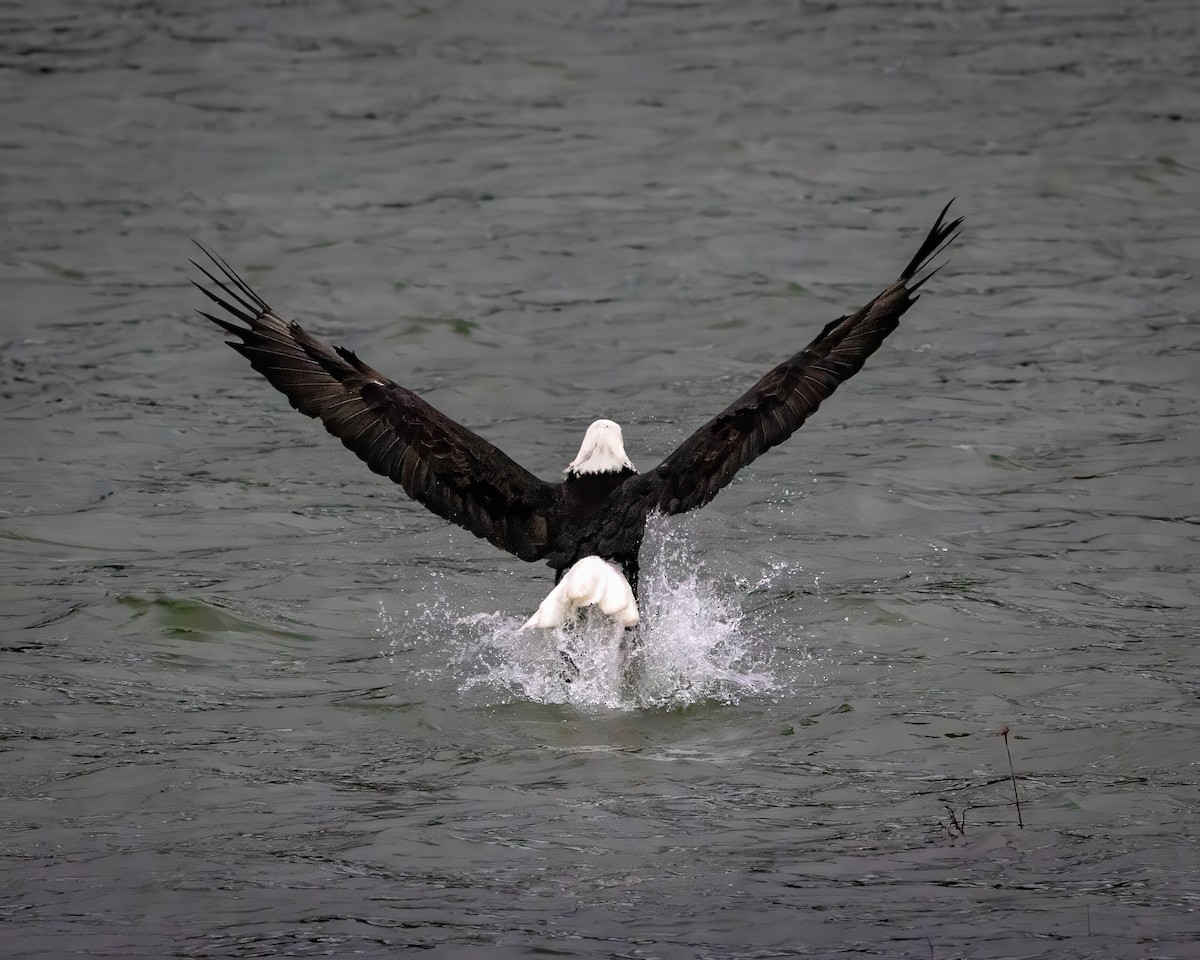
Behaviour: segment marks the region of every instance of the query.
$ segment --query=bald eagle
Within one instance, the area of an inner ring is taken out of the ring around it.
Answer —
[[[557,483],[539,479],[487,441],[341,347],[331,347],[275,312],[225,261],[202,246],[213,270],[191,261],[219,291],[195,285],[232,319],[198,311],[237,339],[226,341],[302,413],[319,420],[373,471],[391,479],[432,512],[524,560],[546,562],[555,572],[557,586],[528,623],[532,626],[555,626],[579,607],[595,604],[628,625],[637,622],[638,556],[650,513],[678,514],[704,506],[743,468],[764,452],[788,439],[841,383],[858,372],[916,300],[916,292],[937,270],[918,275],[955,237],[962,218],[946,222],[948,203],[897,280],[858,310],[829,322],[810,344],[768,372],[732,404],[703,425],[652,470],[639,474],[625,451],[621,427],[609,419],[596,420],[587,429],[578,453]]]

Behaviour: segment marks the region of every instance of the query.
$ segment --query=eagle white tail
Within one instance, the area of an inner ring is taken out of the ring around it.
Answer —
[[[574,620],[578,611],[590,606],[598,606],[601,611],[626,627],[636,626],[639,621],[639,613],[631,586],[617,566],[597,556],[590,556],[577,561],[540,605],[536,612],[521,628],[558,628]]]

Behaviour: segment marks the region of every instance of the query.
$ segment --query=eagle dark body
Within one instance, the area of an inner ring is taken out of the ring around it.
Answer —
[[[578,560],[593,555],[618,563],[636,591],[637,559],[650,513],[677,514],[706,505],[746,464],[792,435],[841,383],[854,375],[896,326],[932,273],[913,279],[954,236],[961,219],[945,223],[945,208],[899,279],[859,310],[830,322],[809,345],[764,375],[753,387],[689,437],[652,471],[635,474],[621,450],[624,465],[605,470],[569,471],[563,482],[551,483],[535,477],[492,444],[361,361],[352,351],[328,346],[273,311],[224,261],[209,253],[218,275],[196,265],[222,292],[201,291],[241,324],[205,312],[207,318],[238,338],[228,342],[303,414],[318,419],[373,471],[390,478],[431,511],[524,560],[546,562],[560,576]]]

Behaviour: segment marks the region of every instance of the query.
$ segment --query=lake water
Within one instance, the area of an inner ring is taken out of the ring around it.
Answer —
[[[1036,3],[530,2],[416,4],[340,0],[249,4],[44,1],[0,12],[3,312],[0,316],[0,916],[7,957],[490,957],[1194,958],[1200,956],[1198,542],[1200,503],[1200,22],[1192,0]],[[761,458],[703,512],[655,524],[645,550],[647,666],[637,683],[621,685],[600,640],[581,683],[562,684],[551,640],[514,632],[551,587],[551,577],[432,517],[295,412],[195,312],[191,237],[220,251],[283,313],[360,354],[548,479],[560,473],[592,418],[618,419],[634,462],[646,470],[769,367],[891,281],[950,196],[967,222],[945,268],[880,352],[791,442]]]

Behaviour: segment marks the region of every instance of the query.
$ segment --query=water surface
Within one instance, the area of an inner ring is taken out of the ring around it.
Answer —
[[[621,957],[1192,957],[1197,956],[1197,534],[1200,462],[1196,270],[1199,37],[1190,0],[997,5],[866,3],[308,3],[167,5],[53,0],[0,14],[4,314],[0,318],[0,521],[3,773],[0,909],[9,956],[234,957],[268,956]],[[550,588],[550,577],[431,517],[290,408],[193,312],[189,236],[215,246],[281,311],[362,355],[547,478],[560,472],[594,417],[621,421],[632,459],[644,470],[828,320],[862,303],[897,274],[948,197],[968,222],[944,270],[883,349],[790,443],[760,459],[702,513],[657,525],[649,542],[654,666],[636,687],[559,682],[552,648],[512,632]],[[1018,827],[1003,727],[1023,800]]]

